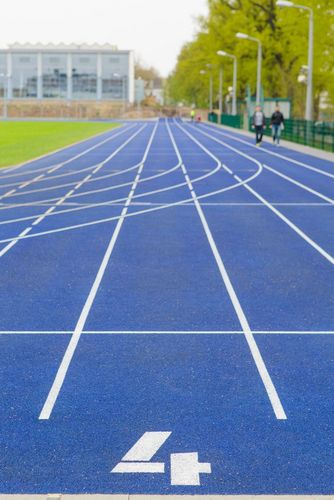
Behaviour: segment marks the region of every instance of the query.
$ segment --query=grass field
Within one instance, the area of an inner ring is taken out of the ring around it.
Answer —
[[[9,166],[17,164],[34,158],[70,144],[111,129],[119,125],[110,123],[76,122],[49,122],[27,121],[9,121],[7,122],[0,122],[0,167]]]

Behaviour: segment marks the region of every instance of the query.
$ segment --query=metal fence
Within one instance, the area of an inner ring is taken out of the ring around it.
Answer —
[[[208,121],[214,123],[218,123],[218,114],[214,112],[210,112],[208,115]]]
[[[282,138],[294,142],[313,147],[334,152],[334,123],[330,122],[319,122],[289,119],[285,120],[284,129],[282,133]],[[266,135],[271,135],[271,129],[269,128],[270,120],[268,120],[267,123],[268,127],[266,130]]]
[[[309,121],[293,119],[286,119],[284,129],[282,132],[282,139],[328,151],[334,152],[334,122],[327,122]],[[216,123],[220,122],[220,124],[241,129],[244,127],[244,119],[243,115],[232,115],[222,114],[219,121],[218,113],[209,113],[208,118],[210,122]],[[266,136],[270,136],[272,133],[270,127],[270,119],[266,119],[267,126],[264,132]],[[249,123],[249,129],[251,132],[251,124],[252,120],[250,118]]]
[[[242,129],[244,125],[244,119],[243,115],[232,115],[222,114],[220,118],[220,122],[222,125],[226,125],[231,127],[236,128]]]
[[[215,112],[213,112],[208,114],[208,121],[214,123],[220,123],[220,124],[229,126],[235,128],[243,128],[244,121],[244,117],[241,115],[233,115],[223,114],[219,116],[220,115]]]
[[[286,119],[282,133],[282,139],[309,146],[325,150],[334,152],[334,122],[320,122],[292,119]],[[270,126],[270,119],[266,119],[267,126],[265,130],[265,135],[270,136],[272,133]],[[251,131],[251,121],[250,119],[249,128]]]

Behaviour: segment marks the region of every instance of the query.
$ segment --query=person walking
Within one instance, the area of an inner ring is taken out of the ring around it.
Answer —
[[[256,108],[252,118],[252,128],[255,129],[256,137],[256,146],[260,146],[262,142],[265,126],[266,128],[266,121],[264,113],[262,110],[261,106],[257,105]]]
[[[192,123],[195,119],[196,113],[194,109],[192,109],[191,112],[191,121]]]
[[[272,114],[270,128],[271,126],[272,130],[273,143],[279,147],[281,134],[284,129],[284,117],[280,109],[279,105],[277,105],[275,109],[275,112]]]

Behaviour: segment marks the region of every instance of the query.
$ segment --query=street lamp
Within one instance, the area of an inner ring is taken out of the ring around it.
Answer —
[[[213,80],[212,71],[210,71],[209,90],[209,112],[212,113],[213,107]],[[207,71],[205,70],[200,70],[200,74],[203,75],[207,74]],[[206,66],[211,68],[211,65],[208,65]]]
[[[237,33],[236,36],[237,38],[256,42],[258,45],[258,52],[257,73],[257,82],[256,99],[256,103],[260,105],[261,95],[261,84],[262,62],[262,44],[260,40],[243,33]]]
[[[308,11],[309,15],[309,32],[308,55],[308,67],[307,90],[305,118],[306,120],[311,121],[313,118],[313,62],[314,54],[313,56],[314,33],[314,16],[313,9],[307,6],[294,4],[292,1],[284,0],[277,0],[276,5],[279,7],[290,7]]]
[[[224,71],[222,65],[219,72],[219,115],[221,116],[223,113],[223,93],[224,75]]]
[[[213,111],[213,79],[212,64],[206,64],[206,67],[210,70],[210,74],[209,93],[209,101],[210,113],[214,112]]]
[[[232,115],[237,115],[237,57],[224,51],[220,50],[216,54],[223,57],[228,57],[233,59],[233,91],[232,110]]]

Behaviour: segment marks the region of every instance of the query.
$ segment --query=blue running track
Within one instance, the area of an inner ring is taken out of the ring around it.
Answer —
[[[207,494],[334,494],[334,163],[268,143],[258,150],[250,137],[206,124],[194,124],[173,120],[134,122],[46,157],[0,173],[0,316],[1,374],[0,494],[72,493]]]

